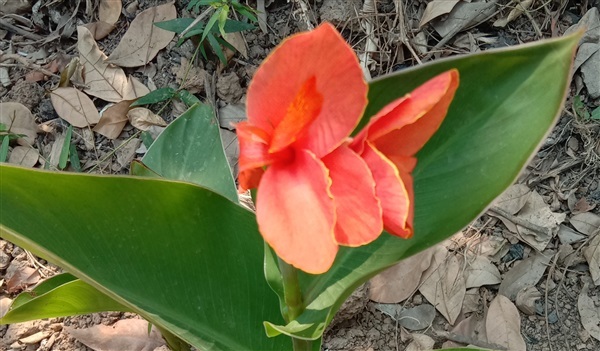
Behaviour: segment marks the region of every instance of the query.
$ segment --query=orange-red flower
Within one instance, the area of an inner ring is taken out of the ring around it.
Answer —
[[[298,34],[287,39],[271,53],[256,72],[248,90],[247,99],[248,121],[239,123],[236,128],[240,144],[239,175],[240,191],[258,187],[256,207],[259,230],[267,242],[283,260],[304,271],[316,274],[326,272],[334,261],[339,245],[360,246],[375,240],[384,228],[393,234],[406,238],[412,235],[413,194],[411,173],[416,163],[415,154],[435,132],[443,120],[458,84],[458,73],[453,70],[437,76],[406,96],[389,104],[353,139],[348,138],[361,118],[367,103],[367,86],[355,54],[332,25],[324,24],[312,31]]]

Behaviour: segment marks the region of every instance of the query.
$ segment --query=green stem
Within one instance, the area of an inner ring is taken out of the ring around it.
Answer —
[[[298,277],[298,273],[297,269],[283,261],[281,258],[278,258],[278,264],[282,276],[284,291],[284,298],[287,310],[284,316],[287,323],[291,322],[301,315],[304,310],[304,305]],[[292,337],[294,351],[306,351],[311,350],[312,342],[308,340],[298,339]]]

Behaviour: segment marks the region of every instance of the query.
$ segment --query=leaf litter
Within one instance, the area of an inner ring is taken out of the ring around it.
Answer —
[[[447,329],[458,335],[443,334],[442,331],[435,329],[440,327],[436,321],[442,315],[436,313],[437,317],[428,326],[429,330],[437,330],[437,334],[433,333],[436,347],[439,347],[442,340],[446,340],[443,345],[450,344],[450,340],[460,340],[453,342],[457,345],[463,345],[467,342],[474,341],[477,343],[483,343],[488,342],[485,329],[485,321],[489,314],[489,309],[492,309],[491,301],[497,301],[492,298],[496,295],[496,291],[499,287],[498,283],[493,284],[497,279],[497,274],[489,268],[490,263],[497,268],[501,279],[505,281],[507,277],[511,280],[520,281],[519,279],[512,278],[508,274],[518,268],[523,262],[527,263],[530,258],[537,257],[537,253],[529,248],[529,243],[516,235],[520,235],[517,228],[524,223],[526,229],[533,219],[529,218],[523,218],[520,212],[526,202],[522,199],[516,203],[516,211],[505,209],[506,212],[513,216],[506,219],[501,222],[494,218],[501,218],[491,210],[486,214],[495,216],[488,218],[485,225],[479,227],[474,235],[470,227],[465,231],[470,233],[466,244],[445,251],[447,256],[457,256],[455,261],[459,263],[459,270],[462,274],[466,291],[462,300],[462,305],[454,326]],[[565,245],[569,248],[562,253],[563,257],[557,262],[570,262],[574,265],[570,265],[567,272],[566,267],[562,270],[558,267],[554,270],[550,269],[551,264],[547,262],[538,284],[527,284],[533,286],[528,286],[519,290],[516,295],[515,299],[515,303],[520,310],[523,309],[530,313],[537,308],[539,310],[540,303],[550,303],[546,299],[552,300],[552,294],[558,291],[564,291],[565,287],[571,290],[581,289],[581,285],[577,286],[578,279],[573,278],[573,272],[577,272],[576,278],[580,275],[586,276],[592,274],[592,262],[597,261],[595,257],[596,253],[592,248],[598,246],[594,239],[594,231],[598,226],[594,225],[594,220],[598,211],[592,212],[599,199],[593,196],[594,192],[594,184],[589,182],[573,183],[568,184],[568,186],[575,186],[572,193],[575,201],[570,200],[569,207],[565,209],[563,197],[557,201],[563,202],[563,206],[557,210],[555,201],[550,198],[554,193],[565,189],[558,189],[559,183],[564,185],[570,174],[563,171],[555,174],[555,176],[560,176],[560,183],[558,178],[556,179],[557,183],[552,183],[552,179],[544,184],[547,188],[540,188],[535,182],[531,183],[523,181],[520,185],[520,190],[526,193],[535,190],[542,198],[548,209],[553,213],[567,213],[567,219],[559,225],[552,225],[549,232],[550,240],[542,250],[543,254],[553,256],[546,249],[556,249],[559,243]],[[433,52],[437,50],[436,56],[441,53],[442,57],[447,54],[443,52],[443,46],[438,46],[435,50],[431,50],[432,43],[430,33],[426,30],[431,30],[430,27],[437,28],[442,28],[439,23],[445,23],[450,30],[442,39],[449,43],[453,43],[452,41],[455,36],[457,40],[454,42],[457,48],[466,48],[465,50],[472,52],[479,50],[482,43],[493,46],[505,39],[501,33],[490,32],[486,33],[474,33],[474,31],[468,30],[468,27],[477,24],[478,20],[476,11],[472,11],[465,17],[459,18],[456,14],[455,5],[449,13],[444,13],[446,10],[440,12],[440,15],[436,15],[429,19],[425,17],[423,11],[425,9],[423,5],[415,15],[407,11],[404,16],[413,23],[417,23],[422,22],[422,32],[417,33],[414,39],[414,43],[424,43],[424,50],[419,46],[419,55],[426,55],[429,51]],[[403,285],[400,283],[407,283],[406,291],[399,295],[393,297],[394,304],[402,302],[401,308],[396,308],[400,313],[413,318],[404,318],[400,317],[400,321],[415,321],[412,319],[421,320],[423,311],[435,309],[419,291],[422,283],[423,272],[432,266],[431,261],[427,262],[426,260],[419,265],[416,264],[412,267],[418,272],[411,276],[407,272],[400,270],[391,276],[390,280],[396,284],[391,284],[385,279],[376,284],[377,280],[373,279],[370,283],[372,287],[380,285],[380,291],[373,295],[374,299],[377,294],[384,295],[393,295],[394,290]],[[102,119],[111,108],[116,108],[115,106],[121,104],[119,112],[114,114],[114,118],[109,120],[106,124],[109,131],[98,134],[110,135],[117,139],[112,145],[116,147],[121,145],[120,137],[126,136],[130,135],[131,127],[126,127],[127,121],[125,119],[130,106],[124,107],[128,103],[123,103],[122,98],[112,98],[112,100],[106,99],[90,93],[90,95],[98,97],[103,100],[117,103],[101,113]],[[587,340],[584,332],[588,330],[590,326],[598,325],[600,317],[593,315],[586,318],[584,323],[583,315],[581,319],[583,326],[577,325],[574,329],[586,327],[580,333],[583,344],[578,345],[577,349],[589,350],[596,349],[593,345],[600,345],[591,343],[590,338],[591,332],[588,333]],[[121,7],[121,1],[103,1],[99,4],[105,3],[116,8],[110,9],[113,17],[108,16],[99,10],[98,19],[108,25],[107,30],[111,30],[115,26],[109,23],[115,21],[122,21],[127,20],[116,9],[117,5]],[[80,144],[79,146],[80,150],[94,151],[95,146],[93,141],[104,140],[102,137],[95,138],[90,129],[85,128],[77,131]],[[97,67],[83,64],[81,72],[70,75],[66,86],[61,85],[61,87],[88,88],[88,84],[84,80],[85,75],[80,73],[87,72],[88,68],[97,69]],[[532,314],[522,313],[526,316],[521,318],[522,326],[521,331],[531,337],[530,326],[545,318],[536,311]],[[581,296],[579,305],[588,306],[598,306],[597,295],[597,290],[594,290],[594,285],[590,279],[589,285],[585,287],[588,300]],[[127,90],[134,90],[141,87],[139,82],[135,83],[123,70],[123,74],[119,73],[116,75],[127,89],[122,89],[122,95],[128,95]],[[424,343],[410,338],[414,334],[404,333],[404,328],[408,329],[408,324],[402,325],[398,321],[398,324],[401,328],[400,334],[404,334],[404,347],[421,345],[419,349],[428,349],[423,347]],[[532,335],[539,340],[527,339],[528,346],[532,346],[532,350],[538,350],[544,342],[544,333],[540,332]],[[493,16],[489,17],[488,23],[490,24],[498,19],[507,18],[508,12],[516,7],[511,5],[502,9]],[[553,165],[554,169],[559,169],[565,164],[565,160],[556,157],[556,151],[552,150],[546,154],[540,157],[555,157]],[[580,157],[588,152],[589,148],[582,136],[578,151],[571,153],[570,157]],[[512,19],[505,27],[510,28],[517,25],[522,26],[524,22],[530,21],[524,12],[520,17]],[[133,18],[138,10],[139,4],[129,4],[126,9],[123,9],[123,13]],[[125,165],[132,155],[131,150],[127,150],[123,147],[124,152],[120,155],[117,163]],[[252,50],[253,41],[249,39],[249,49],[248,53],[250,65],[247,70],[252,71],[252,57],[257,62]],[[507,257],[512,255],[515,249],[520,246],[526,248],[520,257],[512,258],[507,261]],[[535,230],[533,232],[531,242],[541,241],[543,243],[547,238],[542,235]],[[587,71],[587,77],[584,73],[582,69],[574,74],[586,78],[581,82],[586,83],[590,82],[588,77],[595,77],[590,75],[590,70]],[[56,136],[60,139],[55,141],[58,154],[63,144],[63,140],[60,133]],[[540,12],[545,12],[541,6],[538,10],[535,6],[528,9],[529,14],[535,15]],[[203,74],[211,75],[213,67],[208,66],[202,66],[201,69],[205,70]],[[576,134],[580,131],[586,133],[585,131],[576,129],[574,133],[569,131],[573,130],[568,128],[566,134],[579,138]],[[496,6],[493,1],[485,7],[484,15],[490,9],[494,9]],[[558,147],[564,142],[553,133],[550,137],[555,139]],[[374,350],[387,349],[394,349],[393,346],[385,348],[378,344],[374,344]],[[549,292],[545,291],[544,285],[547,277],[550,277],[549,284],[550,289]],[[100,68],[105,63],[106,56],[102,52],[103,57],[98,55],[104,59],[97,61]],[[266,19],[267,12],[274,9],[267,4],[265,13],[260,15]],[[104,104],[99,99],[93,99],[94,105],[100,107]],[[202,93],[204,90],[204,77],[197,92]],[[473,1],[469,2],[460,2],[462,7],[470,3],[482,3],[479,1]],[[103,131],[101,123],[97,123],[95,130],[99,131]],[[467,288],[467,286],[475,285],[479,285],[480,281],[487,282],[477,287]],[[536,277],[542,269],[540,265],[539,268],[534,269]],[[593,107],[593,102],[583,99],[588,106]],[[48,148],[48,145],[52,145],[52,139],[50,139],[44,147]],[[37,132],[37,125],[32,125],[31,130]],[[94,38],[98,33],[91,31],[91,37]],[[409,9],[412,5],[409,1],[405,6]],[[464,47],[458,40],[460,36],[461,40],[465,42]],[[587,215],[577,217],[575,216],[582,213],[588,213]],[[41,335],[36,332],[30,335],[38,337]],[[471,327],[463,329],[459,328],[470,324]],[[533,174],[538,170],[526,170]],[[119,69],[119,67],[108,65],[108,67]],[[164,86],[156,80],[158,87]],[[531,40],[526,37],[521,37],[525,41]],[[573,347],[564,349],[565,350],[575,349],[574,344]],[[387,40],[379,40],[380,45]],[[381,59],[381,65],[385,64],[385,60]],[[581,179],[586,180],[585,175],[582,174]],[[469,328],[477,332],[469,333]],[[556,332],[557,329],[553,329],[554,333],[559,335],[561,334]],[[44,160],[40,157],[40,163],[43,164]],[[173,72],[178,74],[182,70],[178,70]],[[134,137],[134,143],[140,143]],[[429,321],[430,316],[422,320]],[[109,76],[103,77],[100,74],[100,78],[105,79]],[[552,284],[559,286],[553,289]],[[118,165],[118,169],[122,169],[122,165]],[[106,48],[105,43],[102,43],[102,47]],[[476,268],[480,266],[485,267],[484,269]],[[438,39],[437,37],[433,44],[437,43]],[[37,62],[43,65],[47,62]],[[560,125],[556,128],[566,128]],[[81,146],[84,142],[85,139],[86,146]],[[573,321],[570,318],[564,322]],[[272,13],[270,15],[270,21],[273,17]],[[186,57],[182,55],[182,62]],[[42,152],[47,158],[48,154]],[[587,60],[579,59],[586,63]],[[461,35],[455,35],[460,31]],[[591,36],[595,32],[589,32]],[[420,41],[416,41],[418,35]],[[97,88],[99,92],[103,88]],[[504,208],[496,204],[500,209]],[[385,277],[385,271],[381,276]],[[551,29],[555,30],[552,24]],[[403,58],[410,61],[410,58]],[[49,69],[53,66],[46,66]],[[102,28],[96,30],[100,32]],[[580,86],[585,88],[585,84]],[[225,104],[220,104],[220,108]],[[37,134],[33,134],[34,139]],[[582,223],[587,227],[582,227]],[[511,255],[506,254],[511,251]],[[376,293],[376,288],[372,290]],[[590,299],[593,304],[589,304]],[[416,17],[409,18],[411,15]],[[581,52],[586,50],[579,49]],[[382,58],[386,55],[381,54]],[[588,17],[594,14],[590,13]],[[533,229],[539,229],[534,226]],[[536,318],[535,321],[530,318]],[[441,338],[440,335],[446,335]],[[458,6],[459,2],[455,2]],[[476,5],[468,5],[472,7]],[[136,96],[139,94],[131,94]],[[575,206],[578,202],[579,206]],[[547,294],[551,294],[546,298]],[[481,4],[479,6],[485,6]]]

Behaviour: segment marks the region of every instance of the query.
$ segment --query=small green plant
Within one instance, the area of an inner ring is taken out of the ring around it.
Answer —
[[[6,162],[8,158],[8,148],[11,141],[26,136],[24,135],[11,132],[9,127],[2,123],[0,123],[0,162]]]
[[[201,13],[197,19],[187,18],[180,18],[168,21],[154,23],[160,28],[177,33],[181,36],[178,45],[181,45],[186,39],[193,38],[197,38],[200,51],[205,59],[208,59],[205,48],[206,42],[208,45],[223,64],[228,63],[222,47],[226,47],[233,51],[237,50],[225,39],[228,33],[239,32],[249,30],[254,28],[254,23],[257,23],[256,11],[249,7],[240,3],[236,0],[191,0],[187,9],[199,14],[201,5],[209,7]],[[247,22],[229,19],[229,17],[232,13],[236,13],[247,20]],[[211,15],[207,22],[202,21],[207,15]]]

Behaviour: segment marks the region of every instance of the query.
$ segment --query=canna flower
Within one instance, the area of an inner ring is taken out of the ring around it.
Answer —
[[[326,272],[333,263],[339,246],[360,246],[376,240],[384,228],[392,234],[408,239],[412,234],[413,196],[411,172],[416,164],[415,154],[435,132],[443,120],[458,84],[457,71],[449,71],[429,81],[410,94],[391,103],[374,116],[368,125],[352,139],[350,135],[360,121],[367,103],[367,86],[355,54],[331,24],[324,24],[312,31],[297,34],[283,41],[266,59],[256,72],[247,92],[247,121],[239,123],[236,128],[240,145],[239,178],[240,191],[257,188],[256,216],[261,235],[282,260],[309,273],[318,274]]]

